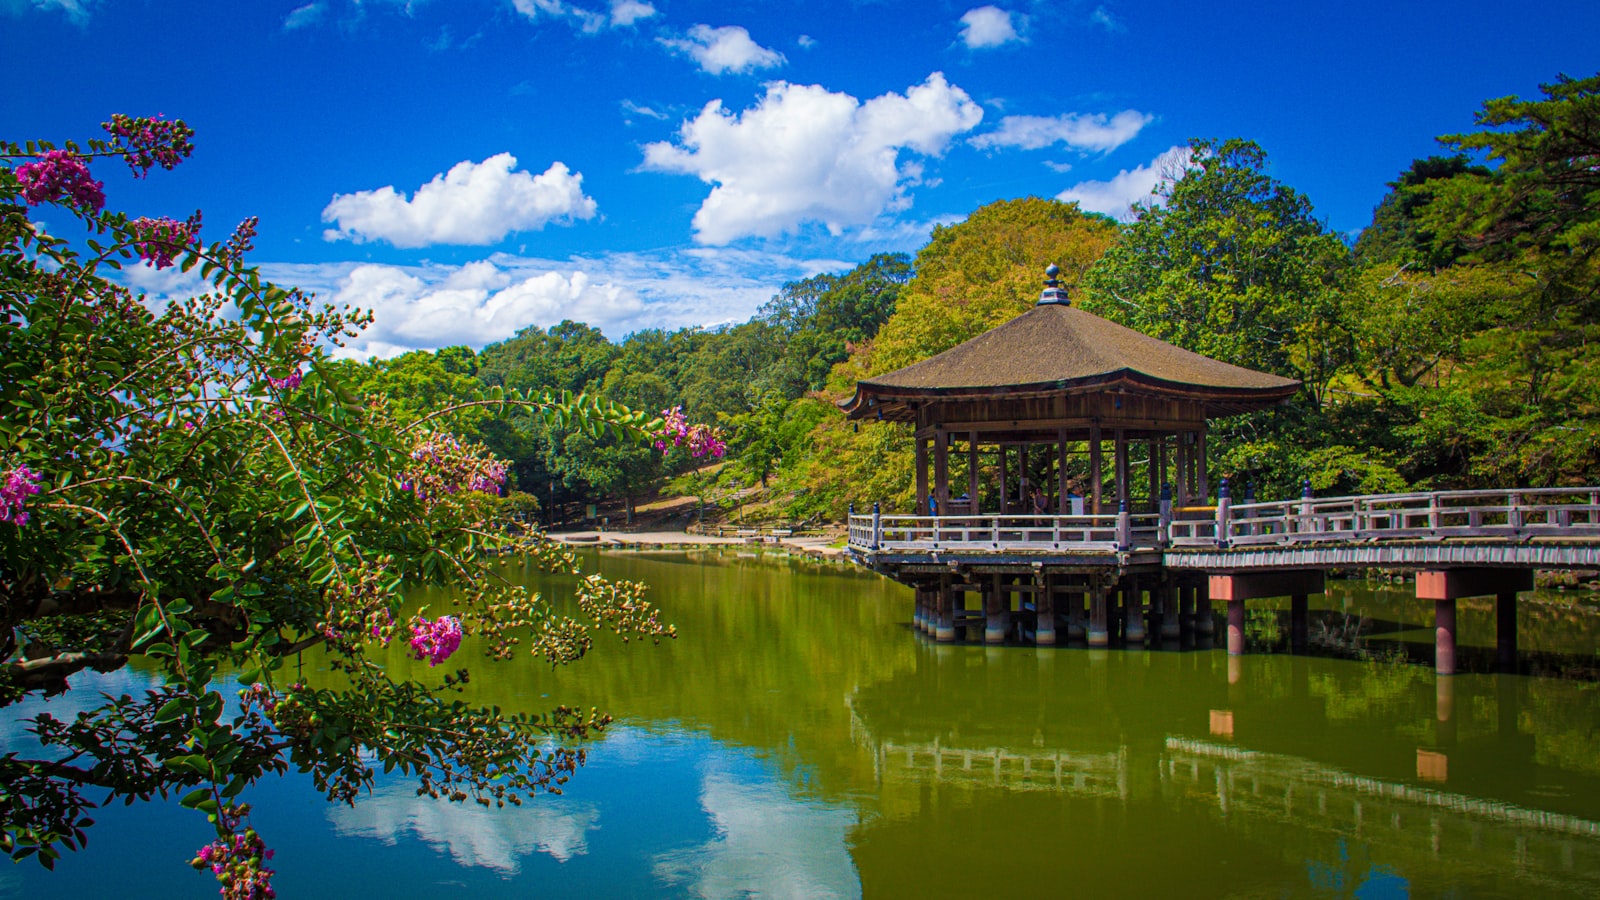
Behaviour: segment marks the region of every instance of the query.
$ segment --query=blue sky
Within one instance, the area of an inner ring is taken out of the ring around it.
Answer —
[[[481,346],[527,327],[578,318],[619,339],[635,329],[744,321],[786,281],[855,264],[877,251],[918,249],[932,227],[996,199],[1056,195],[1122,217],[1159,177],[1162,158],[1191,137],[1248,137],[1266,148],[1274,176],[1307,195],[1330,227],[1346,234],[1363,228],[1387,183],[1415,157],[1437,152],[1436,135],[1472,128],[1472,114],[1487,97],[1532,93],[1560,72],[1582,78],[1600,69],[1600,2],[1412,3],[938,2],[691,2],[687,0],[331,0],[218,4],[175,0],[0,0],[0,55],[12,76],[0,103],[7,138],[87,138],[114,112],[184,117],[198,132],[193,160],[138,183],[111,165],[96,169],[116,209],[182,218],[200,207],[213,241],[248,214],[262,217],[256,259],[273,278],[378,312],[378,322],[353,350],[378,355],[458,343]],[[146,270],[129,277],[146,290],[177,295],[192,286],[182,278]]]

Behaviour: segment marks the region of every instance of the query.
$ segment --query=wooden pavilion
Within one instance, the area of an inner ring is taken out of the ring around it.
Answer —
[[[1098,514],[1124,507],[1130,512],[1154,512],[1163,486],[1171,484],[1173,505],[1181,508],[1210,495],[1206,458],[1207,420],[1282,404],[1300,388],[1298,381],[1223,363],[1180,348],[1073,307],[1052,264],[1038,303],[1023,315],[935,356],[896,371],[858,382],[855,395],[842,404],[848,418],[904,422],[915,426],[917,515]],[[993,453],[999,482],[987,510],[980,500],[981,456]],[[952,452],[966,453],[965,484],[951,485]],[[1131,470],[1130,451],[1143,447],[1144,480],[1138,487]],[[1113,477],[1104,477],[1108,442]],[[1084,497],[1081,508],[1072,501],[1080,486]]]

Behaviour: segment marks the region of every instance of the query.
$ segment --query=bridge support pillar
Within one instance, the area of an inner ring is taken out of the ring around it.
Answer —
[[[984,639],[986,644],[1000,644],[1004,642],[1009,623],[1009,600],[1005,587],[1003,575],[993,575],[986,599],[986,626]]]
[[[1067,611],[1067,635],[1069,641],[1077,641],[1084,640],[1086,636],[1086,616],[1085,609],[1086,595],[1078,592],[1070,592],[1066,594],[1068,604]]]
[[[1517,641],[1517,593],[1513,591],[1498,593],[1496,603],[1497,645],[1496,659],[1498,672],[1506,673],[1515,673],[1517,669],[1516,655]]]
[[[1308,601],[1308,595],[1302,593],[1291,596],[1291,651],[1296,654],[1305,654],[1308,649],[1308,632],[1309,628]]]
[[[1160,635],[1163,639],[1172,640],[1181,638],[1181,627],[1180,596],[1183,590],[1169,580],[1163,582],[1160,587],[1161,619]]]
[[[1416,597],[1436,600],[1437,663],[1436,668],[1439,674],[1455,674],[1455,599],[1491,595],[1496,595],[1497,648],[1497,667],[1502,671],[1514,671],[1516,664],[1516,596],[1518,591],[1533,590],[1533,572],[1527,569],[1454,568],[1419,571],[1416,578]],[[1449,603],[1449,629],[1447,650],[1444,620],[1440,618],[1445,602]],[[1449,660],[1449,671],[1444,668],[1447,655]]]
[[[1035,602],[1037,614],[1036,639],[1036,646],[1053,646],[1056,642],[1055,606],[1052,579],[1048,576],[1037,573],[1034,577],[1034,584],[1037,589]]]
[[[1227,651],[1230,656],[1240,656],[1245,652],[1245,608],[1243,599],[1227,599]]]
[[[916,600],[915,626],[918,631],[924,633],[931,633],[932,609],[938,588],[934,587],[922,587],[917,589]]]
[[[1228,601],[1228,648],[1230,654],[1237,655],[1244,652],[1244,601],[1257,598],[1291,596],[1294,609],[1299,610],[1303,619],[1307,595],[1324,592],[1324,577],[1321,571],[1287,570],[1249,573],[1211,574],[1208,579],[1209,594],[1214,599],[1222,599]]]
[[[1441,675],[1454,675],[1456,671],[1456,599],[1435,600],[1436,660],[1436,674]]]
[[[935,640],[941,642],[953,642],[955,638],[955,609],[958,604],[959,592],[952,586],[950,576],[942,576],[936,600],[935,616],[932,624]]]
[[[1087,642],[1090,647],[1106,648],[1109,644],[1108,616],[1107,612],[1109,587],[1104,583],[1097,580],[1091,586],[1089,597],[1089,620],[1087,630]]]
[[[1146,638],[1145,617],[1142,587],[1138,578],[1134,576],[1128,576],[1123,583],[1124,629],[1124,640],[1127,645],[1143,645]]]
[[[1214,635],[1215,628],[1208,581],[1192,589],[1192,605],[1194,620],[1194,630],[1197,635],[1207,637]]]

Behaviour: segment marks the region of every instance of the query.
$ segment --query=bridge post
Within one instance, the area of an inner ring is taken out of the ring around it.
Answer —
[[[1089,620],[1087,632],[1087,642],[1090,647],[1106,648],[1109,643],[1109,633],[1107,612],[1109,585],[1105,579],[1096,577],[1090,581],[1089,608]]]
[[[1516,656],[1517,642],[1517,594],[1514,590],[1497,593],[1496,604],[1496,633],[1497,637],[1496,656],[1497,670],[1503,673],[1515,673],[1517,668]]]
[[[1194,617],[1195,631],[1197,635],[1208,637],[1214,635],[1215,625],[1209,587],[1209,578],[1193,589]]]
[[[940,584],[932,630],[937,642],[951,642],[955,641],[954,615],[957,594],[949,574],[943,574],[940,578]]]
[[[1067,592],[1068,601],[1067,632],[1069,641],[1084,640],[1086,636],[1085,615],[1086,593]]]
[[[1296,654],[1305,654],[1308,649],[1308,594],[1301,593],[1292,595],[1291,600],[1291,651]]]
[[[1172,487],[1170,483],[1164,483],[1160,489],[1159,502],[1159,517],[1157,537],[1157,546],[1164,547],[1169,546],[1173,504],[1172,493]]]
[[[917,584],[914,588],[914,611],[913,620],[914,628],[920,632],[925,631],[925,626],[927,595],[927,589]]]
[[[1035,633],[1037,646],[1052,646],[1056,644],[1055,612],[1052,577],[1037,571],[1034,576],[1034,584],[1037,589],[1035,604],[1038,619]]]
[[[1436,657],[1436,674],[1441,675],[1455,675],[1456,668],[1456,599],[1440,599],[1435,601]]]
[[[1124,642],[1129,645],[1137,644],[1142,645],[1145,641],[1146,635],[1143,592],[1138,576],[1128,575],[1124,582],[1123,589],[1125,622],[1124,631]]]
[[[1181,637],[1180,596],[1182,589],[1169,579],[1162,581],[1159,588],[1162,615],[1160,635],[1164,639],[1177,639]]]
[[[1006,594],[1003,575],[991,575],[990,589],[986,598],[986,619],[985,644],[1001,644],[1005,640],[1008,622],[1009,600]]]
[[[1458,568],[1417,572],[1416,595],[1419,599],[1434,599],[1436,603],[1436,629],[1437,657],[1440,661],[1436,667],[1440,674],[1454,674],[1455,620],[1455,600],[1459,598],[1496,595],[1497,651],[1497,667],[1504,671],[1514,671],[1516,662],[1516,592],[1533,589],[1533,572],[1526,569]],[[1447,632],[1445,620],[1440,617],[1445,603],[1449,603]],[[1449,672],[1442,668],[1447,655],[1450,663]]]
[[[872,516],[872,529],[871,550],[876,551],[880,548],[882,534],[880,502],[874,500]]]
[[[1216,509],[1216,543],[1219,548],[1226,548],[1230,545],[1229,536],[1229,523],[1231,502],[1229,480],[1225,475],[1220,482],[1218,490],[1218,499]]]
[[[1245,613],[1244,600],[1229,598],[1227,602],[1227,651],[1229,656],[1238,656],[1243,655],[1245,648]]]
[[[1244,600],[1259,598],[1290,596],[1292,605],[1299,613],[1303,620],[1306,597],[1313,593],[1322,593],[1324,589],[1324,574],[1319,571],[1297,570],[1267,571],[1269,572],[1213,574],[1207,579],[1211,597],[1228,600],[1228,646],[1230,654],[1238,655],[1244,651]]]

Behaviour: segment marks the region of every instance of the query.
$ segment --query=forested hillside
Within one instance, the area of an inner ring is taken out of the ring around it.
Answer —
[[[1329,231],[1306,196],[1272,178],[1266,151],[1244,139],[1192,141],[1187,168],[1165,183],[1125,226],[1059,201],[1030,198],[989,203],[955,226],[938,227],[917,255],[877,254],[852,270],[786,284],[749,322],[727,328],[638,332],[616,343],[581,322],[527,330],[477,353],[462,346],[348,367],[404,417],[491,385],[597,394],[652,412],[681,404],[690,420],[720,425],[729,440],[728,463],[693,474],[700,462],[548,428],[542,420],[479,423],[481,439],[512,461],[517,485],[545,506],[643,498],[674,477],[676,489],[715,500],[760,485],[767,516],[837,520],[851,501],[908,508],[912,482],[909,433],[895,425],[847,426],[835,405],[861,376],[886,372],[949,348],[1024,311],[1036,299],[1045,265],[1057,263],[1075,302],[1100,315],[1218,359],[1301,379],[1305,388],[1288,408],[1215,423],[1215,466],[1267,497],[1297,493],[1304,478],[1320,493],[1505,485],[1593,484],[1600,479],[1600,386],[1600,77],[1554,81],[1539,98],[1489,100],[1477,115],[1479,130],[1440,138],[1444,154],[1410,162],[1376,203],[1372,223],[1353,243]]]

